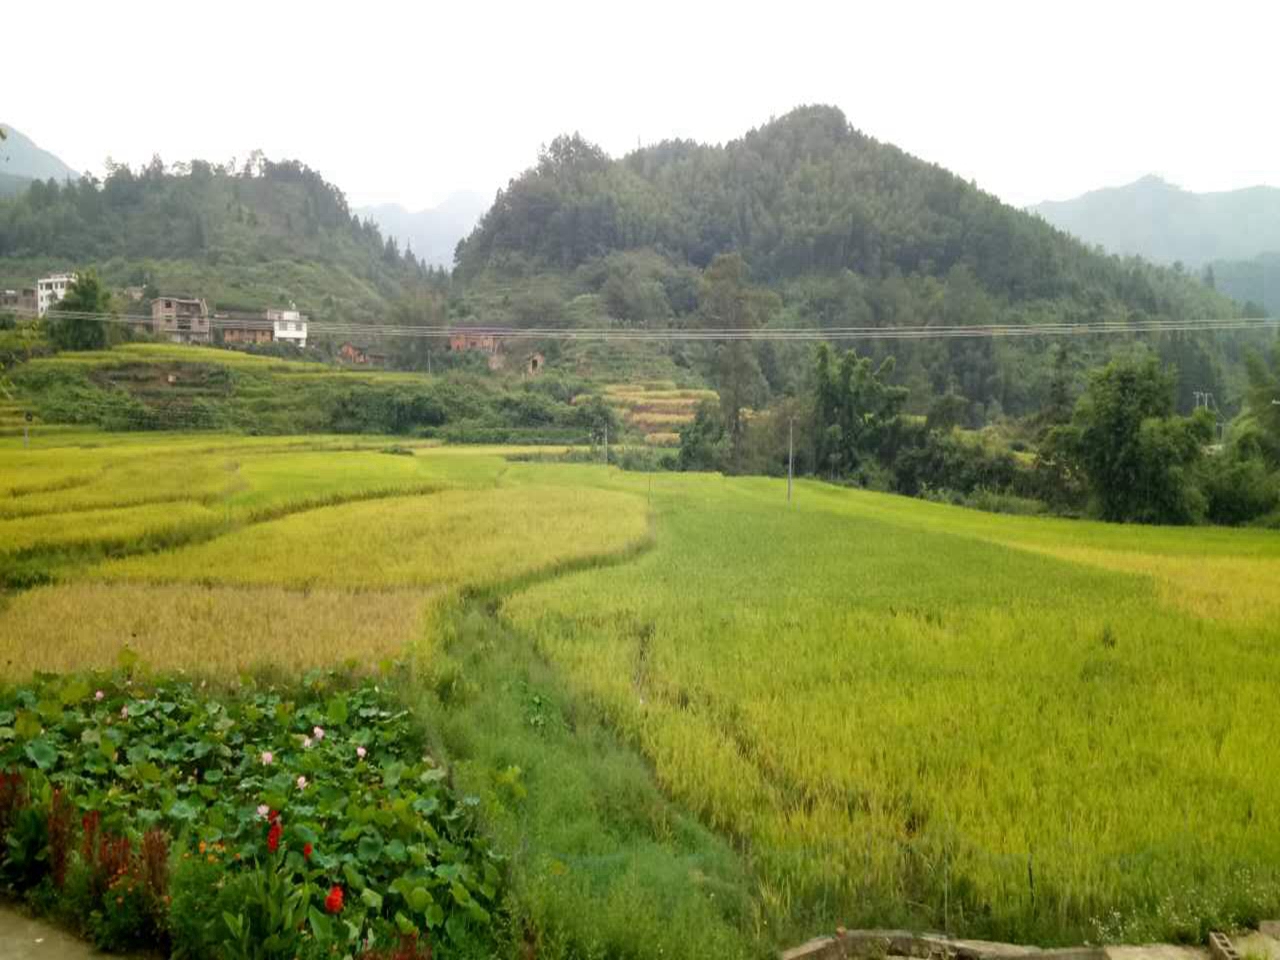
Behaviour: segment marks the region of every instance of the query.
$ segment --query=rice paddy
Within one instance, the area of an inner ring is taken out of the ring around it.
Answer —
[[[468,788],[480,793],[496,834],[522,851],[513,865],[529,922],[560,938],[559,955],[624,951],[626,903],[680,914],[675,927],[645,927],[634,955],[699,956],[699,936],[724,955],[754,954],[844,924],[923,927],[1042,943],[1199,938],[1206,928],[1280,913],[1280,724],[1273,679],[1280,671],[1280,537],[1266,531],[1144,528],[1001,516],[802,481],[789,508],[781,481],[682,474],[634,475],[598,465],[511,461],[515,448],[420,447],[383,453],[387,441],[164,435],[132,437],[80,434],[22,449],[20,439],[0,438],[0,571],[15,571],[0,605],[0,660],[7,678],[111,664],[126,644],[156,669],[228,678],[262,665],[294,673],[338,663],[412,662],[426,712]]]
[[[1280,760],[1270,746],[1280,735],[1271,679],[1280,665],[1280,540],[1271,534],[1153,530],[1002,517],[801,483],[795,508],[784,508],[778,482],[702,478],[663,484],[654,550],[625,568],[580,573],[534,586],[509,598],[502,612],[650,757],[661,786],[721,831],[736,838],[757,864],[761,903],[779,919],[808,913],[815,928],[834,924],[938,926],[1012,939],[1141,939],[1195,935],[1208,916],[1274,911],[1280,903]]]

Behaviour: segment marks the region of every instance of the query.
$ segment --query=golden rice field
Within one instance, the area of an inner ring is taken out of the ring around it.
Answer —
[[[186,669],[228,674],[253,666],[294,668],[355,661],[375,662],[420,645],[426,606],[465,589],[482,588],[598,554],[631,548],[647,538],[646,510],[637,496],[612,490],[504,485],[510,454],[530,452],[519,447],[452,449],[424,446],[408,457],[326,440],[270,442],[180,437],[116,443],[25,449],[13,444],[0,449],[5,491],[0,503],[0,568],[47,561],[54,580],[0,602],[0,656],[10,674],[110,665],[127,644],[158,669]]]
[[[83,436],[31,449],[0,439],[0,571],[47,573],[0,599],[0,659],[8,676],[109,664],[127,643],[158,669],[229,675],[263,663],[294,672],[325,664],[412,658],[426,679],[460,637],[476,637],[470,657],[514,657],[523,643],[533,659],[496,681],[523,727],[510,737],[544,736],[527,725],[529,670],[550,670],[571,694],[568,729],[596,716],[643,764],[660,792],[728,842],[749,881],[749,906],[709,899],[716,889],[699,868],[663,874],[662,885],[708,906],[749,955],[836,925],[906,925],[1044,943],[1193,938],[1210,926],[1280,913],[1280,535],[1258,530],[1141,528],[997,515],[802,481],[789,508],[781,481],[684,474],[633,475],[599,465],[509,461],[510,448],[415,447],[411,456],[383,453],[375,440]],[[641,816],[618,799],[592,809],[623,838],[638,819],[672,851],[692,841],[658,814]],[[553,897],[577,861],[562,852],[520,861],[537,896]],[[440,707],[447,727],[479,694],[473,691]],[[599,738],[580,746],[581,763],[603,763]],[[511,777],[509,756],[478,780]],[[479,763],[459,733],[455,761]],[[506,735],[486,713],[498,753]]]

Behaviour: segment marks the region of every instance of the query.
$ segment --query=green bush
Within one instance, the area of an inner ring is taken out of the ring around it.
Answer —
[[[0,882],[57,915],[69,918],[103,950],[162,944],[168,936],[178,957],[308,958],[353,951],[363,942],[419,933],[456,950],[492,941],[501,876],[496,859],[476,834],[470,805],[453,795],[443,770],[423,755],[423,736],[392,697],[369,682],[348,689],[334,676],[315,676],[298,689],[251,688],[235,696],[201,697],[189,682],[157,682],[122,674],[113,677],[45,678],[0,693],[0,726],[13,734],[0,745],[0,826],[5,827]]]
[[[1269,472],[1261,459],[1242,456],[1234,450],[1217,457],[1208,459],[1203,466],[1201,483],[1207,506],[1206,515],[1212,523],[1224,525],[1238,525],[1248,523],[1269,513],[1280,506],[1280,478]]]

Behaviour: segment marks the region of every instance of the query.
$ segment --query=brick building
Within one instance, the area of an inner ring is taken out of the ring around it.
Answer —
[[[173,297],[161,297],[152,301],[152,332],[159,337],[177,343],[201,343],[206,344],[210,342],[210,316],[206,302],[202,299],[192,299]]]

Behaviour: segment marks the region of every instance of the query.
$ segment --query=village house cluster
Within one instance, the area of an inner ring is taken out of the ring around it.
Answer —
[[[151,301],[151,319],[136,318],[131,325],[135,332],[151,334],[174,343],[207,344],[213,342],[213,329],[221,331],[222,341],[229,344],[261,344],[283,341],[303,348],[307,345],[308,317],[295,309],[268,309],[260,313],[211,313],[204,298],[159,296]],[[68,289],[77,279],[77,273],[67,272],[40,278],[35,287],[0,290],[0,309],[44,318],[53,306],[64,298]],[[141,301],[144,295],[142,287],[127,287],[124,295],[131,301]]]
[[[160,296],[151,301],[151,322],[141,320],[134,325],[139,332],[147,332],[175,343],[209,344],[213,339],[213,330],[218,330],[225,344],[263,344],[275,342],[291,343],[299,347],[307,346],[308,317],[295,309],[268,309],[260,313],[211,313],[204,298],[188,298],[173,296]]]
[[[269,308],[259,313],[211,312],[205,298],[165,295],[150,301],[150,317],[131,317],[131,326],[137,333],[151,335],[173,343],[196,344],[259,345],[273,343],[291,343],[304,349],[308,342],[308,317],[291,305],[289,309]],[[38,279],[36,287],[0,291],[0,309],[44,317],[52,306],[63,299],[68,288],[78,278],[76,273],[60,273]],[[493,371],[506,370],[510,358],[501,334],[481,330],[469,331],[455,331],[450,337],[448,347],[451,352],[474,352],[484,355],[488,368]],[[337,360],[354,365],[382,366],[388,361],[387,355],[372,346],[346,341],[337,350]],[[545,367],[545,356],[535,351],[521,355],[520,367],[525,376],[537,376]],[[124,291],[125,298],[136,303],[144,299],[143,287],[128,287]]]
[[[38,279],[35,287],[23,288],[17,290],[7,289],[0,292],[0,310],[7,310],[42,317],[46,315],[50,307],[63,299],[69,286],[75,282],[77,275],[73,273],[60,273]]]

